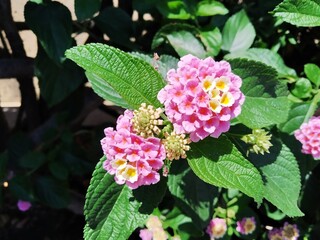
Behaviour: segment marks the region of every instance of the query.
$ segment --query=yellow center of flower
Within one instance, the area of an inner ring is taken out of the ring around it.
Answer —
[[[298,236],[298,234],[296,230],[292,225],[287,225],[289,226],[285,226],[283,230],[283,236],[289,239],[295,239],[293,238]]]
[[[232,94],[231,95],[228,91],[228,93],[224,93],[221,98],[220,101],[221,105],[226,106],[231,106],[234,102]]]
[[[112,162],[112,166],[113,168],[122,169],[126,166],[127,162],[125,159],[116,159],[116,160]]]
[[[131,165],[127,165],[126,168],[122,169],[119,170],[117,176],[119,176],[124,179],[128,181],[133,183],[137,181],[138,177],[138,173],[136,167],[135,167]]]
[[[213,226],[212,229],[212,233],[214,237],[221,237],[225,234],[226,230],[224,226],[220,224],[219,225]]]
[[[221,104],[225,105],[229,105],[228,104],[230,101],[230,99],[229,99],[227,94],[224,94],[221,99]]]
[[[212,99],[212,101],[211,99],[209,103],[210,109],[214,112],[219,113],[221,109],[221,108],[220,104],[218,100]]]
[[[220,95],[220,91],[217,89],[212,89],[209,93],[210,97],[213,98],[219,98],[220,97],[219,93]]]
[[[249,219],[248,218],[244,226],[244,228],[246,233],[252,233],[255,229],[256,227],[254,223]]]
[[[137,175],[137,173],[136,169],[132,168],[128,168],[130,169],[127,169],[126,174],[130,177],[128,178],[132,178]]]
[[[229,82],[230,82],[229,78],[225,77],[221,77],[217,79],[216,80],[216,88],[224,92],[229,90]]]
[[[211,88],[212,88],[213,83],[213,79],[209,77],[205,79],[204,79],[202,83],[202,86],[205,91],[207,91]]]
[[[205,78],[202,82],[202,89],[207,93],[210,98],[209,102],[209,106],[212,111],[219,114],[222,109],[222,107],[229,107],[233,105],[235,101],[234,100],[233,95],[229,92],[230,84],[230,79],[227,77],[223,76],[218,78],[214,78],[209,76]]]
[[[272,236],[270,240],[282,240],[282,237],[279,235],[274,235],[276,236]]]

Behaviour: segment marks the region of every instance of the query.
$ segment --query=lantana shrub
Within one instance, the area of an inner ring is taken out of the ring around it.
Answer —
[[[181,59],[165,55],[155,58],[139,53],[127,53],[111,46],[100,44],[89,44],[72,48],[66,52],[66,56],[85,69],[94,91],[103,98],[123,107],[124,111],[118,118],[115,126],[106,126],[101,143],[103,156],[96,166],[87,193],[84,211],[86,220],[84,239],[124,239],[139,237],[144,240],[149,239],[296,239],[309,233],[311,229],[299,224],[299,217],[305,216],[301,209],[301,183],[307,180],[307,170],[301,171],[302,160],[312,162],[319,158],[320,148],[319,143],[320,123],[316,112],[320,97],[319,82],[309,70],[305,71],[312,90],[300,97],[296,75],[288,76],[281,75],[284,64],[276,65],[261,59],[254,59],[233,53],[234,48],[239,49],[226,41],[221,47],[230,53],[222,59],[216,59],[210,54],[183,54],[177,49]],[[257,53],[266,53],[265,49],[252,48],[246,43],[245,50]],[[229,19],[241,17],[247,19],[244,11],[240,11]],[[279,56],[267,51],[270,56]],[[231,25],[227,20],[226,27]],[[302,108],[303,112],[295,111]]]

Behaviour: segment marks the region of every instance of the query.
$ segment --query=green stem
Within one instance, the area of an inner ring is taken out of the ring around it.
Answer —
[[[160,114],[161,118],[165,121],[163,122],[169,121],[167,117],[164,113],[163,113]]]
[[[312,117],[318,106],[318,102],[320,101],[320,90],[318,90],[318,92],[313,98],[311,102],[310,106],[306,115],[304,119],[304,123],[310,121],[308,120]]]

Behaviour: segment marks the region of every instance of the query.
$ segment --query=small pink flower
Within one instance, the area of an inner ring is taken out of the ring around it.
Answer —
[[[167,74],[168,85],[159,92],[158,97],[159,101],[164,104],[165,112],[169,119],[173,124],[175,132],[179,134],[190,134],[191,141],[196,142],[208,136],[218,137],[224,132],[228,131],[230,124],[230,120],[239,115],[245,98],[240,89],[242,81],[238,76],[232,73],[229,63],[225,61],[217,62],[210,57],[202,60],[189,54],[181,58],[178,64],[178,68],[169,70]]]
[[[283,227],[282,230],[282,235],[284,240],[297,240],[299,238],[300,234],[299,235],[299,230],[296,224],[290,224],[286,222],[285,222]]]
[[[151,215],[147,221],[146,224],[147,228],[145,229],[140,230],[140,234],[139,235],[142,240],[152,240],[150,239],[157,240],[166,240],[168,239],[168,235],[163,228],[162,223],[158,216],[155,216]]]
[[[244,235],[247,235],[253,233],[256,228],[256,223],[254,217],[247,217],[243,218],[239,221],[237,221],[237,225],[236,230],[240,233]]]
[[[314,158],[319,159],[320,157],[320,116],[316,117],[312,117],[309,121],[308,123],[303,123],[298,130],[295,131],[294,134],[297,140],[299,140],[302,144],[302,153],[309,154],[311,154]]]
[[[127,109],[118,119],[117,122],[116,131],[111,128],[106,128],[104,132],[105,136],[101,141],[101,145],[104,153],[107,158],[103,165],[104,169],[110,174],[115,176],[115,181],[119,184],[127,184],[132,190],[142,185],[148,185],[157,183],[160,179],[160,176],[158,172],[163,166],[163,162],[166,157],[164,146],[162,144],[160,139],[153,137],[144,138],[136,134],[133,129],[132,124],[133,113]]]
[[[153,236],[153,235],[152,231],[151,231],[147,229],[141,229],[139,235],[142,240],[152,240]]]
[[[210,237],[211,240],[215,239],[222,238],[225,234],[227,230],[226,220],[224,219],[219,218],[215,218],[211,220],[206,230],[206,233],[208,233]]]
[[[23,212],[28,211],[30,209],[31,205],[31,203],[27,201],[19,200],[18,199],[17,205],[19,210]]]

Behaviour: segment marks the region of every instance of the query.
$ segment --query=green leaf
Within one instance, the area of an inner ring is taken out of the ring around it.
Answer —
[[[181,212],[181,210],[176,207],[174,207],[165,217],[163,224],[163,228],[165,228],[165,229],[169,227],[173,229],[176,234],[180,236],[181,240],[194,239],[191,237],[195,237],[197,239],[202,239],[201,236],[203,236],[203,231],[193,222],[191,218],[185,215]]]
[[[218,193],[218,189],[213,186],[206,183],[197,177],[188,166],[187,161],[182,160],[177,163],[173,162],[168,179],[168,186],[171,193],[175,198],[175,202],[177,206],[185,212],[188,216],[192,218],[194,223],[201,228],[205,228],[208,224],[213,214],[213,204],[217,201]]]
[[[68,59],[59,65],[49,58],[40,46],[35,62],[35,73],[39,80],[39,84],[41,96],[45,99],[49,107],[56,105],[62,101],[78,88],[80,84],[84,82],[84,77],[83,70],[74,63]]]
[[[136,10],[140,13],[142,14],[147,13],[153,12],[156,8],[156,6],[160,3],[156,0],[132,0],[132,8]]]
[[[17,165],[15,166],[19,165],[19,160],[23,157],[29,152],[32,151],[32,141],[29,136],[25,133],[21,132],[15,132],[14,134],[10,135],[7,145],[8,155],[8,162],[10,162],[10,164]]]
[[[48,2],[44,4],[38,4],[30,1],[26,3],[24,12],[25,16],[26,23],[30,28],[36,35],[41,45],[44,49],[50,58],[57,64],[61,63],[64,59],[64,52],[72,46],[72,40],[71,36],[72,32],[72,23],[71,14],[67,7],[62,4],[58,2]]]
[[[202,33],[198,29],[191,25],[185,24],[167,24],[158,31],[155,36],[152,43],[152,47],[153,49],[157,47],[162,44],[166,39],[178,54],[179,56],[183,56],[187,54],[191,54],[200,58],[206,58],[206,52],[203,45],[196,37]]]
[[[127,239],[138,226],[143,225],[145,221],[153,210],[160,202],[166,190],[166,185],[165,181],[151,186],[146,186],[133,192],[125,185],[118,185],[114,180],[114,176],[109,175],[102,167],[105,157],[103,157],[97,165],[92,177],[89,188],[88,188],[84,210],[85,218],[87,223],[84,230],[84,235],[85,239]]]
[[[75,0],[74,4],[75,6],[75,13],[79,21],[82,21],[86,19],[90,18],[97,12],[98,12],[101,6],[101,4],[102,0]]]
[[[294,135],[289,135],[285,133],[280,133],[281,139],[283,143],[287,146],[294,155],[297,160],[298,161],[302,184],[304,184],[307,180],[310,174],[320,162],[315,160],[310,154],[305,154],[301,152],[302,144],[298,141],[296,139]],[[300,194],[301,197],[304,194]],[[302,190],[304,187],[303,185]]]
[[[241,77],[243,81],[241,91],[246,95],[245,101],[242,107],[241,113],[238,117],[238,120],[250,128],[261,128],[276,124],[282,123],[286,121],[290,108],[290,103],[287,97],[288,93],[286,82],[277,80],[277,73],[273,68],[269,67],[262,63],[244,59],[233,59],[229,61],[232,67],[233,72]]]
[[[308,64],[304,65],[304,71],[309,80],[312,82],[318,87],[320,86],[320,69],[317,65],[313,64]]]
[[[165,17],[171,19],[176,19],[185,20],[190,18],[191,16],[186,5],[183,0],[165,0],[157,3],[157,7],[161,14]]]
[[[120,106],[124,108],[128,108],[131,106],[125,101],[124,101],[122,97],[106,82],[100,77],[94,73],[87,71],[85,73],[93,88],[94,92],[104,99],[112,102],[116,105]]]
[[[181,31],[185,31],[193,33],[195,35],[199,34],[201,32],[197,28],[191,25],[187,24],[178,23],[172,24],[173,23],[165,25],[163,27],[159,29],[159,30],[155,35],[152,42],[151,48],[154,49],[158,47],[166,40],[166,36],[169,34],[173,32]]]
[[[203,46],[199,40],[191,33],[187,31],[183,31],[173,32],[172,33],[167,35],[167,39],[178,54],[181,57],[188,54],[191,54],[200,58],[205,58],[206,54],[206,53]]]
[[[217,139],[207,138],[197,143],[191,144],[191,149],[188,155],[188,162],[193,171],[199,178],[208,183],[220,187],[231,188],[238,189],[249,196],[254,198],[256,202],[261,203],[263,196],[263,192],[264,188],[261,176],[259,172],[249,161],[245,159],[235,146],[224,135]]]
[[[204,1],[200,1],[197,5],[196,14],[196,16],[209,16],[220,15],[224,15],[228,13],[229,12],[227,8],[221,3],[217,1],[211,0],[202,0]]]
[[[87,45],[80,46],[67,50],[66,56],[77,63],[78,65],[82,67],[87,71],[95,73],[99,77],[104,80],[106,84],[110,85],[122,98],[132,108],[138,108],[142,102],[159,108],[161,105],[157,98],[158,92],[163,88],[165,84],[161,76],[152,66],[141,60],[131,56],[128,54],[118,49],[102,44],[89,44]],[[103,82],[93,83],[94,84],[99,84],[103,88]]]
[[[63,208],[67,206],[68,205],[70,196],[69,197],[68,187],[64,184],[49,177],[38,177],[36,180],[36,192],[40,200],[44,202],[50,206],[50,207],[57,208]]]
[[[166,192],[167,188],[167,178],[161,176],[160,182],[154,185],[141,186],[133,191],[133,195],[136,200],[141,203],[139,210],[140,213],[148,214],[148,215],[152,213],[158,206],[161,202]]]
[[[114,181],[114,177],[110,175],[103,169],[102,165],[105,158],[102,158],[99,163],[98,163],[94,172],[87,192],[84,210],[85,218],[87,223],[85,228],[84,235],[84,239],[127,239],[136,228],[144,223],[148,216],[147,214],[142,214],[138,211],[140,204],[133,199],[132,191],[127,186],[119,185]]]
[[[18,199],[20,199],[30,201],[32,200],[33,196],[32,191],[33,193],[33,186],[30,177],[22,175],[17,175],[10,179],[9,188],[10,192]]]
[[[269,98],[270,99],[255,97],[246,97],[246,103],[242,107],[242,112],[238,119],[242,123],[250,128],[254,129],[266,127],[274,124],[278,124],[284,122],[287,118],[289,110],[290,105],[287,97]]]
[[[286,145],[282,144],[280,154],[274,159],[270,159],[275,161],[271,163],[260,168],[266,180],[264,193],[264,197],[287,215],[290,217],[296,217],[305,215],[300,211],[297,205],[298,200],[301,186],[300,179],[300,174],[298,165],[297,161],[294,156],[291,152]]]
[[[202,42],[206,48],[206,52],[207,51],[209,55],[217,56],[219,53],[221,48],[222,42],[222,36],[220,31],[219,28],[215,28],[212,30],[207,30],[209,31],[203,30],[201,30],[200,37],[200,38]]]
[[[287,121],[283,123],[278,126],[281,131],[284,132],[291,134],[300,127],[303,122],[304,122],[305,118],[306,115],[309,110],[310,106],[310,102],[305,102],[303,103],[294,103],[291,105],[291,109],[290,109]]]
[[[254,40],[256,35],[255,30],[248,17],[244,10],[242,10],[237,13],[231,16],[227,21],[223,29],[222,34],[222,49],[229,52],[244,51],[248,49],[252,44]]]
[[[50,162],[49,167],[49,169],[52,175],[58,179],[61,180],[66,180],[68,178],[68,174],[69,174],[68,170],[64,164],[60,161],[58,160],[60,159],[55,159],[54,161]]]
[[[284,0],[273,10],[273,14],[278,17],[279,17],[284,21],[297,26],[309,27],[313,27],[320,26],[320,0]]]
[[[102,31],[107,34],[111,41],[115,43],[126,47],[133,48],[133,43],[129,40],[133,33],[133,23],[131,17],[123,10],[120,8],[108,7],[101,11],[100,13],[94,20],[96,23],[98,28]]]
[[[160,67],[159,70],[164,77],[164,79],[166,79],[166,75],[169,70],[174,68],[175,69],[176,69],[179,61],[180,60],[172,56],[168,55],[160,55],[159,61],[164,65],[162,70]]]
[[[36,169],[38,168],[45,163],[46,159],[46,155],[40,152],[35,152],[31,151],[33,152],[29,152],[20,159],[20,166],[24,167],[25,168],[32,169]]]
[[[133,52],[130,54],[145,61],[151,65],[162,75],[163,79],[166,79],[168,71],[173,68],[177,68],[177,64],[179,60],[179,59],[169,55],[160,55],[159,59],[157,60],[156,60],[152,57],[148,55],[136,52]]]
[[[71,174],[79,176],[83,176],[85,174],[93,173],[91,172],[94,170],[94,166],[92,162],[78,157],[69,152],[63,152],[61,157],[62,159],[62,161],[65,166]]]
[[[281,75],[289,75],[296,76],[296,74],[295,70],[286,66],[283,60],[279,54],[272,51],[268,49],[258,48],[251,48],[247,50],[248,51],[233,53],[228,54],[224,57],[227,59],[240,58],[245,58],[247,59],[261,62],[269,66],[274,68]]]
[[[293,95],[299,98],[307,98],[311,96],[312,89],[312,85],[309,79],[304,78],[300,78],[295,82],[294,87],[291,92],[292,92]]]

